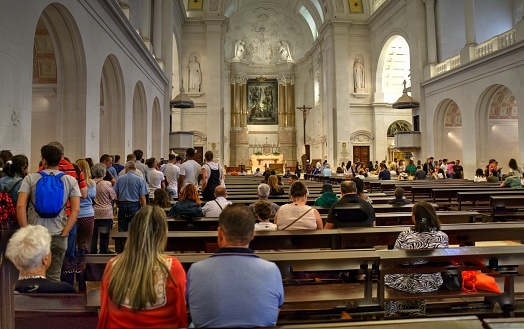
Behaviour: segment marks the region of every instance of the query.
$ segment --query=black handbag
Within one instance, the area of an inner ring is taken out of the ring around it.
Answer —
[[[443,282],[443,286],[447,289],[451,291],[454,291],[461,290],[462,286],[462,277],[461,272],[457,269],[449,269],[442,273]]]

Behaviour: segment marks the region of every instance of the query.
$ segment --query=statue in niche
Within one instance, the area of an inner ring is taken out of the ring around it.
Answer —
[[[364,65],[361,59],[359,58],[358,57],[355,61],[354,66],[354,90],[355,92],[362,91],[365,89],[365,76]]]
[[[279,43],[279,47],[278,52],[280,53],[281,59],[285,61],[290,60],[292,60],[288,43],[284,41],[280,41]]]
[[[244,54],[245,50],[245,42],[241,40],[239,40],[235,43],[234,50],[234,55],[233,59],[237,59],[239,60],[243,59]]]
[[[197,56],[193,56],[190,61],[188,66],[189,72],[189,92],[200,92],[200,90],[202,79],[200,65],[197,60]]]

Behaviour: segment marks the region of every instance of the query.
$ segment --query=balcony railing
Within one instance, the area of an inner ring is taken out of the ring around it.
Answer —
[[[515,28],[506,32],[496,36],[474,47],[473,52],[473,58],[469,59],[472,61],[484,57],[492,53],[500,50],[512,45],[516,43],[516,33]],[[434,77],[449,71],[460,66],[466,63],[461,63],[460,54],[439,63],[431,66],[431,77]]]

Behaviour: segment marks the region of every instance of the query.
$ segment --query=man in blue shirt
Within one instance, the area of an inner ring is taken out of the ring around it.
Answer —
[[[257,327],[270,327],[275,325],[284,299],[282,280],[278,267],[273,263],[260,259],[248,246],[254,235],[255,218],[249,208],[243,205],[234,204],[224,208],[219,217],[218,240],[219,248],[214,255],[202,261],[193,264],[187,274],[187,281],[186,300],[189,306],[193,323],[197,327],[230,328]]]
[[[145,180],[139,177],[135,174],[136,166],[134,161],[128,161],[125,165],[126,173],[118,178],[114,186],[114,189],[117,196],[117,205],[119,209],[118,214],[118,229],[120,232],[127,231],[130,221],[139,209],[146,206],[146,197],[149,193]]]

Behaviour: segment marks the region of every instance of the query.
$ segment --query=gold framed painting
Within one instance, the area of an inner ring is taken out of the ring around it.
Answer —
[[[364,12],[362,0],[348,0],[349,2],[349,8],[351,13],[362,13]]]
[[[203,1],[205,0],[188,0],[188,10],[202,10],[203,8]]]

